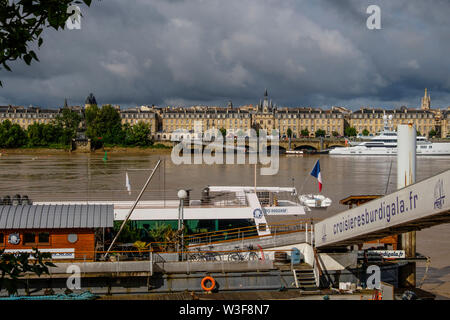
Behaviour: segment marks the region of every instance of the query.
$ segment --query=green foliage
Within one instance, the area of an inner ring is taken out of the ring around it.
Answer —
[[[431,130],[430,130],[428,134],[430,138],[432,138],[436,136],[437,136],[437,132],[433,129]]]
[[[289,138],[292,137],[293,132],[292,132],[291,128],[288,128],[286,133]]]
[[[114,108],[110,105],[105,105],[100,109],[95,105],[87,107],[85,114],[87,129],[86,134],[93,142],[96,147],[100,140],[103,144],[122,144],[125,140],[125,133],[122,128],[120,115],[119,111]]]
[[[129,243],[133,242],[133,243],[138,240],[140,240],[140,235],[138,230],[132,227],[131,222],[132,221],[127,221],[127,222],[121,232],[117,240],[117,242],[122,243]],[[114,221],[114,230],[116,234],[118,232],[123,221]]]
[[[315,132],[315,136],[318,137],[325,137],[326,133],[327,132],[321,129],[319,129]]]
[[[74,138],[81,121],[81,115],[76,112],[68,108],[63,108],[61,114],[57,116],[55,123],[57,125],[72,132],[72,138]]]
[[[304,137],[309,137],[309,130],[305,128],[306,129],[302,129],[301,132],[301,136]]]
[[[17,293],[18,285],[24,281],[20,278],[24,276],[25,273],[30,272],[39,276],[43,274],[49,274],[48,267],[55,267],[55,265],[48,261],[44,261],[44,259],[51,259],[51,253],[41,253],[35,248],[33,248],[33,252],[29,253],[23,252],[15,254],[4,254],[5,249],[0,249],[0,292],[5,288],[10,296]]]
[[[16,148],[24,146],[27,142],[27,138],[26,134],[22,128],[17,124],[13,124],[8,120],[4,120],[0,125],[0,147],[7,148]]]
[[[368,136],[370,132],[366,129],[365,128],[362,132],[363,137],[364,136]]]
[[[171,149],[171,147],[169,146],[163,145],[165,144],[158,143],[156,144],[155,144],[151,147],[155,148],[160,149]]]
[[[72,12],[67,13],[67,10],[70,5],[83,2],[89,7],[92,0],[82,0],[78,1],[68,0],[49,0],[43,1],[21,0],[16,1],[0,0],[0,64],[5,70],[12,71],[7,62],[23,59],[28,66],[34,60],[39,61],[35,52],[29,48],[36,44],[39,49],[44,41],[41,35],[44,28],[64,29],[66,21],[72,14]]]
[[[356,136],[357,134],[357,130],[353,127],[348,127],[344,129],[345,136],[349,137]]]
[[[47,147],[51,145],[57,144],[68,145],[71,143],[72,133],[71,129],[65,129],[58,125],[33,123],[35,124],[30,125],[26,131],[28,139],[27,145],[31,147]]]
[[[70,145],[73,134],[72,130],[64,128],[58,125],[52,124],[45,124],[35,123],[29,126],[27,130],[22,129],[19,124],[13,124],[8,120],[4,120],[0,125],[0,147],[7,148],[17,148],[26,146],[29,147],[50,147],[58,146],[58,147]]]
[[[160,243],[159,247],[163,248],[165,250],[171,250],[175,249],[176,243],[179,242],[181,233],[177,230],[173,230],[171,225],[160,223],[161,224],[156,224],[156,226],[148,232],[152,242],[158,242]],[[183,232],[186,236],[186,229],[183,228]]]
[[[332,134],[333,137],[338,137],[339,135],[339,133],[335,131],[333,131]]]
[[[227,133],[226,129],[222,127],[222,128],[219,129],[221,133],[224,138],[226,137],[226,133]]]

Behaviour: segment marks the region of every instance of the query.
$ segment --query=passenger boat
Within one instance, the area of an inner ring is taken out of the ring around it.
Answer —
[[[211,232],[236,228],[247,228],[253,230],[258,236],[271,235],[271,228],[266,218],[272,216],[303,216],[311,210],[306,206],[301,204],[295,187],[280,187],[228,186],[208,186],[202,190],[200,198],[193,199],[189,191],[187,198],[183,200],[183,213],[182,219],[186,225],[188,234]],[[162,224],[171,225],[175,231],[178,225],[180,200],[173,197],[169,200],[165,199],[139,201],[129,219],[135,228],[150,230]],[[123,221],[134,203],[131,201],[89,201],[89,204],[114,204],[114,221]],[[69,202],[52,202],[52,204],[69,204]],[[70,204],[83,204],[83,201],[75,202],[71,201]],[[36,202],[36,204],[51,204],[47,202]]]
[[[370,139],[370,140],[355,144],[351,142],[351,146],[336,148],[329,151],[329,155],[347,155],[376,156],[374,155],[388,156],[397,155],[397,132],[392,130],[392,126],[388,125],[388,117],[384,116],[384,129],[375,136]],[[450,156],[450,143],[435,143],[431,142],[422,136],[417,136],[417,145],[416,154],[419,156]],[[389,120],[392,120],[392,116],[390,116]]]

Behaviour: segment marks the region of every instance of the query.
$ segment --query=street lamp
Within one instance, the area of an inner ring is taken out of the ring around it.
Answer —
[[[182,227],[183,225],[184,227],[184,214],[183,207],[184,201],[187,197],[187,192],[182,189],[178,191],[177,195],[180,200],[179,204],[178,221],[178,231],[180,232],[181,229],[181,261],[183,261],[184,241],[184,233]],[[177,253],[179,250],[179,245],[177,241]]]

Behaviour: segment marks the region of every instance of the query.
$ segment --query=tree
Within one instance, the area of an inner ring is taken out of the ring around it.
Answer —
[[[21,282],[25,282],[21,278],[26,272],[31,272],[39,276],[43,274],[49,274],[48,267],[56,267],[54,264],[48,261],[44,261],[44,259],[51,259],[51,253],[41,253],[35,248],[33,248],[33,253],[28,253],[24,252],[13,254],[5,253],[5,249],[0,249],[0,292],[5,288],[10,296],[17,293],[18,286]],[[30,257],[34,258],[31,261]]]
[[[324,130],[320,129],[319,129],[315,132],[315,136],[318,137],[325,137],[326,133]]]
[[[27,141],[27,136],[23,129],[17,124],[13,124],[8,120],[4,120],[0,125],[0,147],[11,148],[17,148],[26,145]]]
[[[57,116],[56,121],[55,119],[55,124],[69,130],[73,133],[73,137],[74,137],[79,126],[81,121],[81,115],[78,113],[68,108],[63,108],[61,114]]]
[[[301,136],[304,137],[309,137],[309,130],[305,128],[306,129],[301,130]]]
[[[288,128],[286,132],[287,137],[291,138],[293,133],[291,129],[292,128]]]
[[[58,144],[69,145],[71,140],[72,132],[68,129],[64,129],[61,125],[57,124],[46,124],[34,123],[27,127],[26,133],[28,140],[27,142],[28,146],[49,146],[52,144]]]
[[[349,137],[356,136],[357,134],[357,130],[353,127],[348,127],[344,129],[345,136]]]
[[[150,136],[151,132],[150,127],[146,122],[140,121],[132,127],[128,124],[124,125],[125,137],[125,142],[127,145],[142,146],[148,146],[152,144]]]
[[[335,131],[333,131],[332,134],[333,137],[338,137],[339,135],[339,133]]]
[[[219,130],[221,133],[224,139],[226,136],[226,134],[227,132],[225,128],[221,127]]]
[[[370,132],[366,129],[365,128],[362,132],[363,136],[368,136]]]
[[[436,136],[437,134],[437,132],[433,129],[431,130],[430,130],[428,135],[429,135],[430,138],[432,138]]]
[[[132,223],[129,219],[125,224],[124,228],[122,230],[117,239],[117,242],[122,243],[129,243],[134,242],[141,239],[140,238],[139,231],[132,226]],[[123,222],[124,221],[114,221],[114,233],[117,234]]]
[[[125,131],[122,129],[120,113],[110,105],[103,105],[100,110],[96,105],[91,105],[86,109],[85,113],[87,129],[86,132],[87,136],[94,142],[94,146],[98,147],[97,143],[100,141],[107,144],[122,144],[125,140]]]
[[[16,1],[0,0],[0,64],[5,70],[12,71],[7,62],[23,59],[28,66],[34,60],[39,61],[36,54],[30,47],[37,42],[37,47],[41,47],[43,40],[41,35],[44,28],[52,28],[56,30],[64,29],[66,22],[73,12],[67,12],[70,5],[84,3],[89,7],[92,0],[82,0],[78,1],[70,0],[51,0],[43,1],[21,0]],[[0,86],[2,85],[0,80]]]

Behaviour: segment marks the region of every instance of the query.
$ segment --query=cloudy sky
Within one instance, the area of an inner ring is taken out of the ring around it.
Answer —
[[[10,64],[14,72],[0,71],[3,86],[0,90],[0,105],[35,105],[47,108],[61,107],[66,97],[71,105],[81,105],[89,93],[93,92],[99,104],[118,104],[124,107],[140,105],[214,105],[225,106],[230,99],[235,106],[258,103],[266,87],[275,105],[326,107],[337,105],[356,109],[362,106],[381,107],[418,107],[425,87],[430,90],[433,108],[445,108],[450,105],[450,2],[445,0],[184,0],[94,0],[90,7],[81,6],[82,15],[81,30],[45,31],[43,45],[37,52],[40,61],[28,66],[22,61]],[[369,30],[366,26],[367,8],[371,3],[381,7],[381,30]]]

